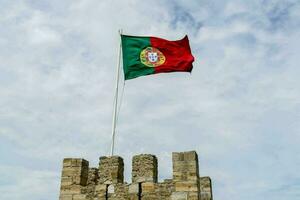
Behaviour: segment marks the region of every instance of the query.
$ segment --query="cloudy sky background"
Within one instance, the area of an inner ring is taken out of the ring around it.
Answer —
[[[300,57],[300,3],[296,0],[231,0],[146,1],[52,0],[0,0],[0,199],[58,200],[62,159],[66,157],[85,157],[93,167],[98,165],[98,157],[109,153],[114,80],[117,61],[118,29],[122,27],[124,34],[141,35],[152,35],[173,40],[179,39],[188,34],[195,59],[193,74],[181,73],[163,74],[137,78],[126,83],[117,130],[116,153],[125,159],[126,180],[130,183],[131,158],[134,154],[151,153],[159,157],[159,178],[171,178],[171,151],[196,150],[199,155],[201,176],[212,176],[214,198],[225,200],[266,200],[300,199]]]

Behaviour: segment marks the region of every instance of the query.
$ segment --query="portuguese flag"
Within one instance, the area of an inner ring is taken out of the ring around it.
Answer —
[[[189,41],[187,36],[180,40],[174,41],[170,41],[163,39],[155,37],[141,37],[133,36],[121,35],[122,43],[123,65],[125,80],[127,80],[142,76],[159,73],[176,72],[191,72],[193,67],[192,64],[194,60],[189,44]]]

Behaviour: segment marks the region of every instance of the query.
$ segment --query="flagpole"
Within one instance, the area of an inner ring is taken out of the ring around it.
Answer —
[[[119,44],[118,57],[117,70],[115,86],[115,90],[114,103],[113,110],[112,127],[112,136],[111,151],[110,156],[113,156],[114,154],[115,136],[116,122],[117,114],[118,96],[118,90],[119,80],[120,68],[121,50],[121,37],[122,31],[120,28],[119,32],[119,36],[120,36],[119,40],[120,40]]]

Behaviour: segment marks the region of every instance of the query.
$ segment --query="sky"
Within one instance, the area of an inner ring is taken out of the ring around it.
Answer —
[[[30,200],[47,200],[58,199],[62,161],[64,157],[84,158],[90,161],[90,166],[97,167],[100,156],[108,155],[110,150],[112,113],[119,40],[118,29],[123,29],[123,34],[161,37],[174,41],[188,35],[195,60],[192,73],[173,73],[152,75],[126,81],[118,119],[115,152],[124,158],[126,182],[130,182],[131,160],[133,155],[144,153],[156,154],[159,161],[159,179],[172,178],[171,152],[196,150],[199,156],[200,176],[210,176],[212,180],[214,200],[261,200],[270,199],[275,200],[300,199],[300,56],[300,2],[296,0],[159,0],[148,1],[128,0],[121,1],[95,0],[0,0],[0,199]],[[124,82],[121,73],[121,95]]]

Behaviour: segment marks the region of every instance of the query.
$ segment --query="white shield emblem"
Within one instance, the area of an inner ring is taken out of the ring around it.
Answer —
[[[157,62],[158,58],[157,52],[148,52],[148,58],[150,62]]]

